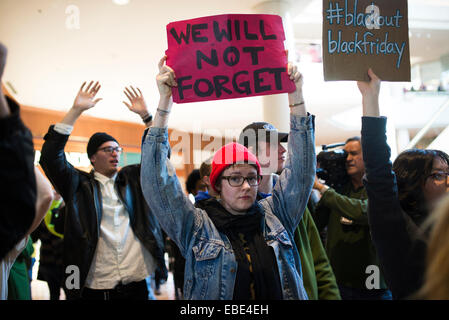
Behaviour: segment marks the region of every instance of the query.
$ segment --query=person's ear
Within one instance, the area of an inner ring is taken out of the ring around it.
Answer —
[[[220,178],[219,182],[218,180],[215,186],[216,191],[217,189],[217,193],[220,193],[221,191],[221,181],[222,181]]]
[[[92,155],[89,159],[92,165],[93,166],[94,166],[96,159],[95,155],[96,154]]]

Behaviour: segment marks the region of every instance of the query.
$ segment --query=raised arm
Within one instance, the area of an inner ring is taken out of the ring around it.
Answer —
[[[102,98],[95,99],[96,95],[102,86],[98,83],[98,81],[94,84],[92,80],[85,89],[86,82],[83,83],[75,99],[72,107],[67,113],[61,122],[62,123],[67,125],[74,126],[76,120],[80,117],[82,113],[94,107]]]
[[[302,91],[303,83],[303,78],[302,74],[298,71],[297,66],[290,63],[288,65],[288,74],[291,80],[294,81],[296,88],[293,92],[288,94],[288,98],[290,110],[290,114],[304,117],[308,115],[307,114],[304,97],[303,96],[303,89]]]
[[[159,128],[167,128],[169,115],[173,104],[172,93],[172,87],[177,87],[176,76],[174,70],[165,64],[167,57],[168,56],[164,56],[158,63],[159,72],[156,78],[157,82],[158,89],[160,94],[160,98],[158,106],[157,111],[154,118],[154,127]]]
[[[102,98],[95,98],[101,87],[98,82],[91,81],[85,88],[86,82],[83,83],[75,98],[73,105],[64,117],[62,121],[54,126],[50,126],[48,133],[44,137],[45,142],[42,147],[40,163],[45,173],[57,191],[65,198],[72,196],[72,188],[76,187],[78,183],[78,172],[67,160],[64,151],[64,149],[74,125],[83,112],[94,107]]]
[[[380,114],[379,109],[379,96],[381,81],[374,73],[370,67],[368,70],[368,74],[371,80],[368,82],[362,81],[358,81],[357,84],[362,96],[363,116],[370,117],[379,117]]]
[[[289,63],[288,72],[291,80],[295,82],[296,90],[289,94],[290,120],[290,131],[288,143],[288,153],[286,165],[273,191],[273,196],[267,199],[268,203],[272,206],[276,215],[281,221],[286,229],[292,234],[299,223],[307,203],[314,182],[316,161],[315,152],[314,139],[313,116],[307,115],[302,89],[303,81],[303,77],[296,67]]]
[[[159,61],[159,73],[156,78],[157,83],[160,95],[160,100],[158,110],[155,115],[154,124],[146,133],[143,140],[142,149],[141,182],[143,194],[147,202],[164,230],[177,244],[182,254],[185,255],[190,241],[195,233],[201,225],[202,220],[201,215],[196,213],[201,209],[195,209],[192,203],[184,193],[176,175],[176,171],[168,159],[170,148],[168,141],[168,131],[167,127],[168,119],[172,104],[171,91],[171,87],[175,85],[175,75],[173,70],[169,67],[164,65],[165,57]]]
[[[380,85],[380,79],[369,69],[370,82],[357,82],[358,86],[362,95],[363,108],[362,127],[361,131],[363,156],[366,174],[363,180],[368,196],[368,217],[372,238],[375,245],[386,281],[393,294],[394,299],[403,298],[418,288],[415,284],[420,282],[418,278],[412,279],[406,277],[403,270],[415,270],[424,261],[425,257],[424,251],[425,247],[424,243],[414,238],[412,234],[417,234],[413,228],[409,218],[401,208],[399,200],[395,174],[392,170],[391,156],[390,149],[387,143],[386,128],[386,117],[379,117],[379,104],[378,100]],[[420,255],[423,259],[417,259]]]

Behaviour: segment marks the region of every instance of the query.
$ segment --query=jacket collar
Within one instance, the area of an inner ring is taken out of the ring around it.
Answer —
[[[92,173],[94,178],[104,185],[108,182],[111,181],[114,183],[116,178],[117,178],[117,173],[115,173],[113,177],[110,178],[98,172],[93,169],[92,168]]]

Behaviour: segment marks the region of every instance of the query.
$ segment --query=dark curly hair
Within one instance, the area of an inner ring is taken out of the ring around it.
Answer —
[[[433,163],[436,158],[440,158],[444,161],[449,164],[449,156],[444,152],[437,150],[410,149],[402,152],[396,159],[393,164],[393,170],[396,176],[398,191],[398,195],[401,206],[406,213],[410,216],[417,225],[421,225],[428,215],[428,206],[424,197],[423,188],[426,180],[431,173],[433,167]]]
[[[194,169],[189,175],[186,182],[186,188],[187,192],[195,195],[195,193],[196,185],[197,181],[201,180],[200,173],[201,172],[197,169]]]

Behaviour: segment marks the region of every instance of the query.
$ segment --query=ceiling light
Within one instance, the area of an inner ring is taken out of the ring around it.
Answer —
[[[118,5],[127,5],[129,2],[129,0],[113,0],[113,4],[114,3]]]

